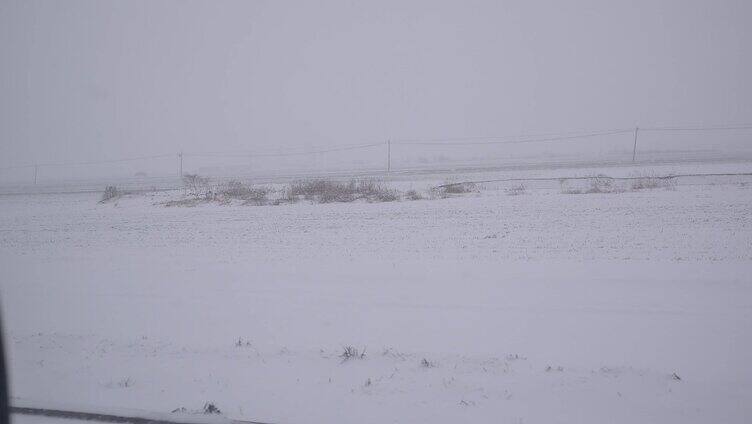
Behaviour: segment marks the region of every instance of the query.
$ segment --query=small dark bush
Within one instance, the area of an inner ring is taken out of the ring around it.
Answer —
[[[432,368],[436,366],[434,362],[429,361],[425,358],[423,358],[420,363],[422,367],[428,368]]]
[[[299,199],[299,197],[289,185],[288,187],[283,190],[283,193],[281,197],[275,202],[276,204],[289,203],[296,203]]]
[[[188,199],[171,200],[160,203],[166,207],[194,207],[200,204],[206,203],[207,201],[206,199],[198,198],[186,198]]]
[[[212,402],[206,402],[201,410],[190,410],[185,407],[179,407],[171,411],[171,413],[178,414],[192,414],[219,415],[223,412]]]
[[[128,377],[121,380],[117,383],[119,387],[124,388],[128,388],[132,386],[133,386],[134,382],[130,377]]]
[[[583,182],[589,186],[584,188],[578,179],[560,179],[561,191],[564,194],[579,194],[610,193],[621,193],[625,191],[623,187],[615,184],[614,178],[601,174],[599,175],[586,177]],[[570,187],[570,183],[574,185],[574,187]]]
[[[321,203],[327,203],[341,201],[350,201],[354,200],[353,194],[355,190],[354,184],[349,184],[326,180],[306,180],[304,181],[296,181],[291,183],[287,191],[288,196],[295,198],[301,196],[307,200],[317,201]]]
[[[423,197],[420,193],[415,190],[409,190],[405,193],[404,197],[408,200],[414,201],[417,200],[421,200],[424,198]]]
[[[365,348],[361,351],[356,348],[352,346],[345,346],[342,353],[340,354],[340,358],[342,358],[342,363],[353,359],[363,359],[365,356]]]
[[[210,191],[210,179],[207,177],[202,177],[196,174],[185,174],[183,177],[183,181],[184,185],[189,192],[194,195],[207,195]]]
[[[399,194],[397,190],[388,188],[378,183],[369,182],[358,186],[358,194],[370,202],[392,202],[399,199]]]
[[[677,184],[676,179],[672,177],[660,177],[652,175],[644,175],[632,181],[631,186],[632,190],[638,190],[651,189],[664,188],[668,190],[674,190]]]
[[[225,186],[222,192],[226,196],[236,198],[244,198],[251,194],[251,187],[242,183],[242,182],[235,180],[231,180],[225,184]]]
[[[119,197],[121,195],[116,186],[107,186],[103,194],[102,198],[100,202],[103,203],[115,198]]]
[[[445,198],[460,194],[464,194],[472,192],[477,191],[477,187],[476,184],[468,182],[454,183],[445,182],[443,185],[438,186],[431,189],[431,193],[432,197],[436,197]]]
[[[212,403],[210,402],[206,402],[203,408],[203,414],[208,414],[206,415],[213,414],[221,414],[221,410]]]
[[[512,196],[522,195],[526,193],[526,188],[524,184],[519,184],[521,185],[514,186],[507,189],[505,191],[506,194]]]
[[[614,192],[614,188],[613,179],[607,176],[601,174],[601,175],[594,176],[589,178],[590,188],[586,193],[610,193]]]
[[[266,187],[258,187],[243,183],[234,179],[224,185],[218,194],[220,198],[227,199],[236,199],[243,200],[245,205],[251,204],[258,205],[263,205],[268,203],[268,196],[271,190]]]
[[[445,193],[450,194],[462,194],[471,192],[476,191],[476,185],[473,183],[457,183],[453,184],[445,184],[443,187]]]

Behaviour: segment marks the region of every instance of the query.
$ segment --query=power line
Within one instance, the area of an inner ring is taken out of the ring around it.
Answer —
[[[36,166],[32,164],[33,165],[18,165],[14,166],[0,167],[0,170],[7,170],[18,169],[33,168]]]
[[[467,145],[491,145],[537,143],[575,140],[620,134],[632,133],[634,128],[584,132],[565,132],[530,135],[480,137],[463,137],[431,139],[393,139],[389,144],[412,145],[454,145],[458,146]],[[312,155],[363,149],[385,145],[385,141],[375,143],[351,144],[314,150],[267,153],[247,151],[243,152],[205,152],[187,153],[183,156],[198,157],[283,157]],[[82,166],[128,162],[173,157],[174,154],[155,155],[123,158],[106,160],[97,160],[77,162],[51,162],[0,167],[0,170],[25,169],[33,168],[50,167]],[[752,125],[720,125],[718,126],[684,126],[640,127],[639,131],[654,132],[700,132],[746,130],[752,130]]]
[[[717,131],[740,130],[752,130],[752,125],[741,125],[739,126],[720,126],[698,127],[640,127],[640,131],[663,131],[667,132],[680,131],[688,131],[692,132],[697,131],[697,132],[706,131]]]
[[[134,157],[116,159],[91,161],[75,162],[52,162],[12,166],[0,168],[3,170],[27,168],[48,167],[82,166],[91,165],[106,164],[135,161],[152,159],[170,157],[175,156],[172,154],[165,154],[161,155],[157,155]]]
[[[281,154],[287,151],[292,151],[289,153],[298,153],[293,151],[304,149],[309,149],[299,153],[311,152],[316,152],[323,150],[352,148],[369,147],[373,145],[377,145],[384,144],[381,142],[365,141],[361,143],[340,144],[331,146],[311,146],[289,147],[286,148],[282,147],[271,148],[255,150],[238,150],[191,152],[187,153],[187,155],[194,156],[217,156],[240,155],[245,156],[271,154]]]
[[[615,130],[585,133],[578,133],[574,135],[538,138],[511,140],[487,141],[472,141],[478,138],[471,138],[463,139],[471,141],[420,141],[397,142],[397,144],[410,145],[482,145],[505,144],[514,144],[557,141],[571,140],[626,133],[631,133],[634,129],[620,129]],[[459,138],[455,139],[446,139],[449,140],[464,140]]]
[[[509,139],[514,140],[520,140],[533,138],[566,136],[592,133],[597,132],[615,131],[618,129],[614,129],[610,130],[590,130],[570,131],[550,132],[546,133],[507,135],[499,136],[479,136],[457,137],[425,138],[415,138],[391,139],[396,143],[408,144],[413,143],[436,143],[458,141],[482,141],[486,140],[491,141],[505,140]]]
[[[226,157],[230,156],[235,157],[239,156],[254,157],[273,157],[296,156],[327,153],[334,152],[363,149],[378,146],[382,146],[385,144],[383,143],[374,143],[353,145],[349,145],[337,148],[303,151],[304,152],[272,153],[236,152],[219,152],[197,153],[186,153],[185,156],[198,157]]]
[[[105,164],[125,162],[144,160],[172,157],[175,155],[173,154],[163,154],[161,155],[157,155],[134,157],[106,160],[75,162],[42,163],[38,164],[39,167],[46,166],[81,166],[88,165]]]
[[[392,142],[396,144],[415,145],[471,145],[494,144],[513,144],[535,142],[543,142],[565,140],[569,140],[633,132],[635,128],[626,128],[624,129],[617,129],[597,131],[577,131],[553,133],[548,133],[533,135],[499,136],[464,137],[425,139],[399,139]],[[697,126],[691,127],[668,126],[664,127],[640,127],[640,131],[663,131],[667,132],[678,131],[716,131],[739,130],[752,130],[752,125],[738,125],[734,126],[713,126],[701,127]]]

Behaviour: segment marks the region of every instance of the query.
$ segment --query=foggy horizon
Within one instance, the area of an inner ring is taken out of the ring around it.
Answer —
[[[752,64],[748,51],[752,30],[747,24],[752,5],[744,1],[641,2],[629,3],[577,2],[568,6],[555,2],[408,2],[292,4],[273,2],[187,2],[7,1],[0,3],[0,84],[4,94],[0,103],[0,166],[109,159],[188,152],[239,151],[323,147],[362,143],[382,143],[387,140],[496,136],[670,125],[735,125],[752,123],[752,86],[747,80]]]

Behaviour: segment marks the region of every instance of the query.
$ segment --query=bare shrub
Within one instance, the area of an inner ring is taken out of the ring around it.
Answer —
[[[582,194],[583,192],[583,191],[578,189],[574,189],[566,188],[567,189],[562,189],[562,194]]]
[[[193,206],[205,202],[211,202],[230,203],[233,199],[242,200],[244,205],[263,205],[268,204],[268,197],[271,192],[271,188],[255,186],[237,180],[233,180],[220,184],[211,184],[209,177],[201,177],[195,174],[188,174],[183,177],[184,184],[190,198],[186,199],[165,202],[164,206]]]
[[[360,180],[351,180],[350,183],[355,185],[355,189],[356,193],[366,196],[377,194],[384,189],[381,184],[377,181],[372,179],[364,179]]]
[[[133,387],[135,383],[134,380],[129,377],[125,377],[116,382],[110,381],[104,385],[105,387],[110,389],[115,388],[121,388],[121,389]]]
[[[342,360],[344,362],[355,359],[364,359],[365,355],[365,347],[362,351],[352,346],[343,346],[343,351],[339,356]]]
[[[271,190],[267,187],[259,187],[248,184],[245,184],[237,180],[233,180],[226,183],[219,194],[225,198],[245,200],[244,204],[264,205],[269,201],[268,197]]]
[[[451,194],[461,194],[473,192],[477,190],[476,184],[468,182],[464,183],[444,184],[443,189],[444,193]]]
[[[194,207],[200,204],[208,202],[205,198],[186,198],[188,199],[171,200],[160,203],[166,207]]]
[[[312,195],[312,181],[307,181],[297,180],[292,182],[287,186],[286,191],[286,195],[291,198],[296,198],[299,196],[307,197],[306,196]]]
[[[424,198],[423,197],[420,193],[415,190],[407,190],[409,191],[405,192],[404,197],[408,200],[414,201],[417,200],[421,200]]]
[[[576,194],[613,193],[621,193],[626,190],[622,187],[615,184],[615,179],[611,177],[601,174],[597,175],[584,178],[588,187],[570,187],[569,182],[582,180],[582,178],[566,179],[560,179],[561,191],[564,194]]]
[[[212,402],[205,402],[203,408],[199,410],[190,410],[185,407],[180,407],[172,410],[171,413],[176,414],[193,414],[216,415],[221,415],[222,413],[220,409]]]
[[[250,341],[248,340],[244,340],[240,337],[235,341],[234,345],[239,348],[242,347],[252,347],[252,345]]]
[[[222,194],[229,197],[236,198],[244,198],[249,195],[250,195],[252,188],[248,185],[236,180],[231,180],[225,184],[222,190]]]
[[[395,190],[386,187],[378,181],[368,179],[364,180],[352,180],[345,182],[326,180],[312,180],[296,181],[290,184],[285,192],[288,199],[293,201],[302,196],[303,198],[320,203],[345,202],[351,202],[359,199],[363,199],[372,202],[385,202],[399,200],[399,193]]]
[[[118,382],[118,387],[124,388],[128,388],[132,386],[133,386],[134,382],[130,377],[126,377]]]
[[[671,177],[662,179],[663,185],[662,187],[667,190],[676,190],[678,183],[677,179],[675,177],[671,176]]]
[[[211,402],[206,402],[204,405],[202,412],[207,415],[214,414],[221,414],[221,410],[213,403]]]
[[[425,358],[423,358],[420,363],[421,366],[425,368],[432,368],[436,366],[436,364],[435,363],[430,361]]]
[[[295,194],[295,190],[288,186],[282,190],[282,195],[277,199],[274,202],[275,205],[279,205],[285,203],[296,203],[299,199],[299,195]]]
[[[523,360],[527,360],[527,358],[518,354],[509,354],[506,356],[506,360],[509,361]]]
[[[246,184],[236,180],[232,180],[223,185],[219,193],[219,196],[225,199],[236,199],[243,200],[245,205],[263,205],[268,203],[268,196],[271,190],[266,187],[259,187]]]
[[[399,193],[397,190],[386,187],[382,183],[371,180],[360,180],[357,185],[356,191],[359,196],[370,202],[392,202],[399,199]]]
[[[560,189],[562,194],[582,194],[582,190],[569,187],[569,180],[565,179],[561,179],[559,180],[560,184]]]
[[[477,187],[475,183],[466,182],[454,183],[446,182],[439,186],[435,187],[431,189],[431,193],[432,197],[437,197],[444,198],[451,197],[454,195],[464,194],[477,191]]]
[[[397,359],[404,361],[407,359],[408,355],[404,353],[400,352],[397,351],[392,348],[385,348],[382,352],[382,356],[387,356],[392,358]]]
[[[245,204],[256,204],[260,205],[262,204],[266,204],[268,200],[268,196],[271,190],[266,187],[257,187],[252,189],[249,194],[246,200]]]
[[[320,203],[345,202],[353,202],[356,198],[356,191],[355,182],[353,181],[346,183],[331,181],[319,181],[317,185],[319,190],[316,194],[315,199]]]
[[[326,180],[305,180],[292,182],[288,189],[288,195],[294,197],[301,196],[307,200],[316,201],[320,203],[341,202],[348,202],[354,200],[355,185],[353,180],[349,183]]]
[[[614,192],[614,182],[612,178],[604,175],[600,174],[596,176],[589,177],[590,187],[587,191],[587,193],[610,193]]]
[[[622,193],[628,190],[636,191],[640,190],[662,188],[669,190],[675,189],[677,182],[675,177],[669,176],[657,176],[649,174],[636,177],[624,178],[614,178],[601,174],[594,176],[586,177],[587,187],[570,187],[569,184],[573,179],[560,179],[561,191],[564,194],[596,193]]]
[[[210,179],[207,177],[202,177],[196,174],[185,174],[183,177],[183,183],[186,188],[191,194],[196,196],[203,195],[205,196],[210,195],[211,188],[210,187]]]
[[[104,192],[100,201],[100,203],[104,203],[112,199],[118,198],[121,194],[118,190],[116,186],[112,185],[106,187]]]
[[[662,177],[653,175],[644,175],[633,180],[631,186],[632,190],[638,190],[651,189],[664,188],[670,190],[675,190],[677,183],[675,178],[671,176]]]
[[[373,202],[393,202],[399,200],[400,196],[398,190],[389,189],[385,189],[379,192],[367,200]]]
[[[511,196],[522,195],[526,193],[526,188],[524,184],[518,184],[520,185],[513,186],[505,190],[506,194]]]
[[[372,202],[389,202],[399,200],[399,193],[395,190],[387,187],[380,182],[372,179],[367,179],[365,180],[360,180],[356,182],[356,194],[360,197]]]
[[[651,189],[657,188],[659,182],[656,178],[650,177],[640,177],[640,178],[633,180],[631,186],[632,190],[636,190]]]

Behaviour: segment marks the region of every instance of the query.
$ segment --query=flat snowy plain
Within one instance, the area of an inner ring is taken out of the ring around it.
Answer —
[[[166,413],[182,406],[192,411],[211,401],[231,418],[284,423],[604,423],[743,423],[752,420],[752,185],[748,177],[716,183],[695,180],[677,187],[616,193],[564,194],[557,186],[528,188],[524,194],[511,196],[498,186],[448,199],[372,203],[298,204],[273,206],[201,205],[192,208],[158,206],[176,193],[134,195],[101,205],[97,194],[0,196],[0,285],[14,402],[81,405],[91,408],[133,408]],[[362,358],[344,360],[340,356],[346,345],[366,352]],[[749,173],[749,165],[737,165],[734,170]],[[418,181],[416,187],[441,181]]]

